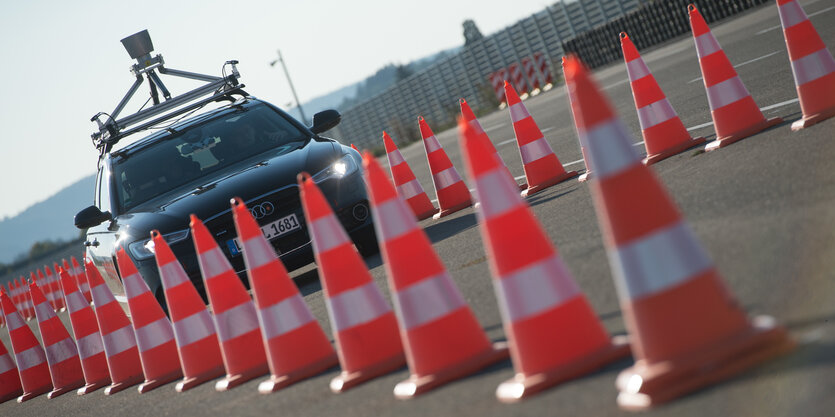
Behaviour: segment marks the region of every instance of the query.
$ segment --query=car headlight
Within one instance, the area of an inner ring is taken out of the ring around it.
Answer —
[[[151,257],[155,255],[154,242],[151,238],[142,240],[131,243],[128,247],[132,255],[135,260],[143,260]],[[170,245],[186,239],[189,234],[189,229],[183,230],[167,234],[162,236],[165,241]]]
[[[358,165],[354,159],[350,154],[345,154],[340,159],[333,163],[325,169],[317,173],[311,177],[315,183],[319,183],[331,178],[342,178],[353,173],[358,170]]]

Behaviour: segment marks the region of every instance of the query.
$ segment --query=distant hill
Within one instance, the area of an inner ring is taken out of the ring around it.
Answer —
[[[31,206],[18,215],[0,220],[0,263],[10,263],[28,252],[34,243],[39,241],[74,240],[78,238],[80,232],[73,224],[74,214],[93,203],[95,176],[91,175],[78,181],[45,200]]]

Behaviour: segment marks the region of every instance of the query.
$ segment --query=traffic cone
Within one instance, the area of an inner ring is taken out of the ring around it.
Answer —
[[[269,370],[262,336],[254,303],[224,254],[206,227],[196,216],[192,215],[190,219],[190,225],[199,264],[208,297],[214,313],[213,317],[227,376],[216,383],[215,388],[219,391],[225,391],[256,377],[266,374]],[[263,392],[261,385],[258,390]]]
[[[419,125],[428,161],[431,172],[440,210],[432,218],[438,219],[463,209],[472,205],[472,200],[468,189],[427,123],[422,117],[418,117]]]
[[[130,321],[106,284],[94,264],[88,258],[85,265],[87,278],[90,285],[97,321],[101,334],[112,384],[105,388],[104,393],[109,396],[144,381],[139,354],[133,329]]]
[[[22,276],[18,279],[16,279],[9,283],[10,288],[8,293],[14,304],[16,309],[20,311],[24,310],[25,303],[25,299],[22,295],[22,286],[21,282],[24,278]]]
[[[393,186],[387,179],[382,169],[369,152],[363,154],[365,182],[371,202],[375,227],[396,309],[402,341],[411,373],[410,378],[396,385],[393,392],[398,399],[407,399],[453,380],[461,378],[508,357],[506,344],[491,344],[452,280],[425,233],[417,224],[406,205],[396,194]]]
[[[40,269],[36,269],[36,274],[32,272],[32,282],[46,289],[45,295],[51,306],[53,307],[54,311],[58,311],[57,305],[55,299],[53,292],[46,279],[44,272]],[[35,318],[35,313],[33,309],[32,318]],[[49,267],[44,266],[45,269]],[[34,306],[34,299],[33,301],[33,308]],[[31,300],[31,293],[30,298]],[[51,278],[51,272],[50,275]]]
[[[460,98],[459,100],[462,116],[466,123],[470,124],[476,133],[479,139],[484,141],[486,146],[491,152],[495,154],[509,177],[515,184],[516,181],[504,162],[498,154],[498,152],[486,133],[483,129],[472,110],[469,106],[464,98]],[[518,184],[519,190],[524,190],[528,188],[526,183]]]
[[[143,371],[146,381],[138,386],[139,393],[143,393],[179,378],[183,375],[171,323],[146,283],[123,248],[118,248],[117,253],[117,262],[124,285]]]
[[[351,146],[351,148],[358,152],[360,152],[358,148],[352,143]]]
[[[257,311],[271,374],[270,379],[259,384],[259,393],[271,393],[335,366],[338,362],[336,354],[323,330],[306,305],[303,298],[256,222],[242,201],[236,197],[232,202],[232,210],[239,239],[242,243],[242,250]]]
[[[384,130],[383,135],[383,140],[394,183],[398,193],[409,205],[418,220],[423,220],[433,216],[437,211],[414,174],[390,136]]]
[[[504,88],[510,114],[526,177],[528,188],[520,192],[523,198],[579,175],[576,171],[567,172],[550,146],[534,120],[530,115],[511,84],[505,81]]]
[[[350,239],[334,214],[321,191],[307,174],[302,174],[299,178],[300,196],[312,242],[332,329],[338,350],[342,373],[331,381],[330,387],[333,392],[342,392],[370,379],[386,374],[405,365],[405,358],[394,313],[375,284],[362,258],[355,250]]]
[[[780,17],[803,117],[791,124],[793,131],[808,127],[828,118],[835,116],[835,59],[829,51],[799,3],[794,0],[778,0],[777,3]]]
[[[578,181],[585,182],[591,178],[592,174],[588,157],[586,151],[586,144],[583,143],[583,136],[578,135],[578,139],[585,168],[585,172],[578,177]],[[569,107],[571,110],[572,118],[576,126],[576,113],[574,109],[576,100],[576,93],[570,89],[568,85],[566,85],[567,97],[569,101]],[[567,57],[563,55],[562,60],[563,73],[565,72],[565,68]],[[581,62],[580,65],[584,65]]]
[[[781,118],[766,119],[742,82],[721,47],[715,39],[705,21],[693,3],[688,8],[691,26],[713,120],[717,138],[705,147],[705,152],[724,147],[782,122]]]
[[[156,260],[177,345],[184,379],[175,385],[176,391],[181,392],[223,375],[224,369],[218,340],[211,317],[202,299],[181,265],[175,257],[172,251],[158,231],[154,230],[150,233],[154,242]]]
[[[659,182],[647,167],[641,164],[622,123],[614,114],[609,103],[576,58],[569,58],[565,74],[568,87],[577,91],[577,131],[586,136],[593,168],[599,180],[592,183],[592,193],[620,298],[626,325],[630,332],[636,364],[619,375],[616,385],[620,391],[618,402],[623,409],[644,409],[726,378],[792,348],[793,344],[782,327],[777,326],[771,317],[759,317],[749,320],[725,287],[717,271]]]
[[[75,340],[86,385],[77,391],[77,395],[83,395],[94,391],[111,383],[105,352],[95,313],[77,287],[74,279],[65,271],[61,271],[59,275]]]
[[[10,339],[23,391],[22,395],[16,400],[21,403],[50,391],[52,386],[45,353],[34,334],[14,307],[5,290],[0,290],[0,300],[7,324]]]
[[[48,277],[48,281],[50,282],[50,288],[55,296],[57,311],[63,312],[67,310],[64,301],[64,296],[60,284],[59,280],[58,271],[60,267],[57,263],[53,262],[53,266],[52,269],[55,273]],[[49,270],[46,266],[45,268],[49,273]]]
[[[503,402],[514,402],[561,382],[587,374],[609,363],[629,355],[629,346],[625,337],[610,339],[584,295],[559,257],[556,250],[528,206],[503,174],[500,165],[469,125],[460,120],[463,153],[469,177],[476,185],[476,193],[481,204],[476,208],[483,240],[488,259],[516,374],[514,378],[503,383],[497,388],[496,397]],[[508,95],[508,104],[512,107],[513,98]]]
[[[17,367],[11,357],[1,339],[0,341],[0,404],[19,396],[23,394],[23,392]]]
[[[5,327],[6,323],[4,314],[2,312],[2,304],[0,304],[0,327]],[[1,285],[0,288],[1,289],[6,290]]]
[[[647,155],[643,163],[650,165],[704,143],[705,137],[692,138],[641,57],[636,47],[625,32],[621,32],[619,36],[632,92],[638,115]]]
[[[29,283],[24,282],[24,286],[22,287],[25,300],[26,309],[25,312],[27,320],[31,320],[35,319],[34,304],[30,293],[28,289]],[[33,283],[36,282],[36,275],[32,272],[32,277],[30,281]]]
[[[83,386],[85,382],[76,346],[60,319],[51,307],[37,284],[31,284],[30,289],[34,303],[38,324],[46,355],[52,382],[54,389],[47,395],[50,399]]]
[[[92,297],[90,292],[90,288],[84,267],[79,265],[75,257],[73,255],[71,258],[71,262],[78,288],[82,293],[82,294],[88,303],[92,303]]]

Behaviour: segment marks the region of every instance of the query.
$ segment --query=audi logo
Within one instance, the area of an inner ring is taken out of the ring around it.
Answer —
[[[274,207],[272,203],[268,202],[264,202],[250,207],[249,210],[252,216],[256,219],[261,219],[273,213],[274,211]]]

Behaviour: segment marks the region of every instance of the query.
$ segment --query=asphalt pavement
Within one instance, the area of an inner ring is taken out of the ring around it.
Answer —
[[[713,32],[766,117],[782,117],[786,122],[725,148],[706,154],[695,148],[652,166],[715,263],[731,292],[751,315],[770,314],[787,327],[799,344],[795,351],[738,376],[649,411],[649,415],[831,416],[835,406],[835,249],[835,118],[799,132],[791,132],[790,124],[801,116],[776,7],[770,3],[713,26]],[[50,401],[44,395],[23,404],[8,402],[0,405],[0,415],[31,416],[237,415],[388,416],[460,415],[464,416],[625,415],[616,406],[615,376],[633,362],[628,358],[517,404],[501,405],[494,397],[495,386],[514,375],[511,363],[505,361],[407,402],[393,398],[393,385],[409,376],[406,368],[376,379],[338,396],[329,392],[328,381],[339,372],[336,368],[271,395],[257,394],[258,379],[219,394],[210,382],[180,395],[172,383],[140,396],[133,388],[108,397],[101,390],[81,397],[69,393]],[[587,184],[571,180],[527,199],[605,326],[613,335],[626,332]],[[438,220],[420,222],[491,340],[503,340],[504,334],[478,227],[472,208]],[[715,137],[692,38],[688,35],[640,53],[693,136]],[[568,170],[584,169],[563,86],[559,86],[524,102]],[[640,129],[623,63],[615,63],[594,73],[631,131],[641,152]],[[479,119],[514,176],[524,175],[507,110],[500,110]],[[831,52],[835,50],[835,4],[830,0],[800,1]],[[308,304],[329,335],[330,329],[315,265],[294,273]],[[434,198],[430,174],[421,143],[400,149],[430,197]],[[456,130],[435,133],[459,171],[464,174]],[[389,299],[388,287],[379,255],[368,259],[373,277]],[[0,338],[10,348],[7,331],[0,331]]]

